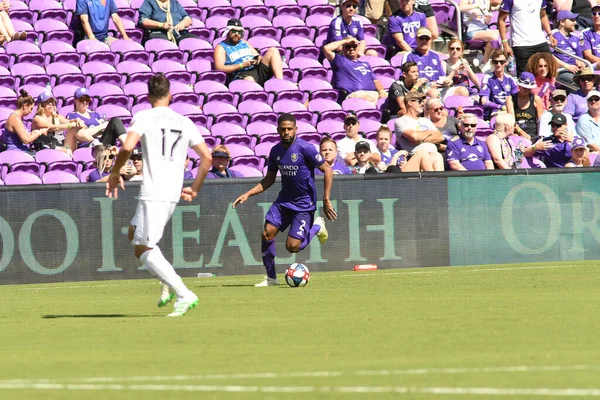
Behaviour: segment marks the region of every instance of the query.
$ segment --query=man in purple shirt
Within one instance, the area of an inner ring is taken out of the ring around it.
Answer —
[[[364,31],[362,23],[359,19],[354,17],[357,13],[359,5],[358,0],[342,0],[340,7],[340,15],[332,19],[331,23],[330,23],[326,40],[323,44],[325,45],[329,43],[341,40],[350,36],[354,37],[359,43],[357,50],[359,56],[368,55],[377,56],[377,52],[371,50],[366,52],[366,41],[364,37]],[[341,49],[336,50],[341,52]]]
[[[574,81],[580,88],[578,91],[570,93],[567,98],[567,104],[562,113],[569,114],[576,120],[588,111],[587,97],[590,92],[600,85],[600,75],[595,74],[594,71],[588,68],[584,68],[580,73],[574,76]]]
[[[476,115],[467,113],[463,117],[460,128],[461,133],[453,138],[448,142],[446,151],[448,164],[452,170],[460,171],[469,170],[477,170],[494,169],[494,165],[487,147],[486,142],[475,137],[477,124],[478,119]]]
[[[505,53],[501,49],[496,49],[491,52],[490,58],[494,69],[492,75],[487,75],[481,80],[482,87],[480,91],[481,104],[485,107],[488,116],[494,112],[496,112],[506,107],[506,98],[512,95],[518,93],[518,86],[513,78],[505,74],[504,70],[507,60]]]
[[[582,52],[585,58],[592,63],[597,65],[595,67],[597,70],[600,60],[600,4],[592,6],[591,10],[593,25],[589,28],[582,31],[583,44],[582,45]]]
[[[571,158],[572,142],[575,138],[566,131],[567,120],[564,114],[559,113],[553,115],[550,124],[553,135],[549,137],[541,138],[530,147],[523,152],[525,157],[529,157],[536,156],[542,159],[547,167],[562,168],[569,162]]]
[[[350,98],[361,98],[376,104],[378,99],[387,97],[387,93],[380,82],[372,71],[370,64],[368,62],[359,60],[358,49],[359,42],[353,37],[349,37],[345,39],[327,44],[323,48],[324,55],[331,64],[333,72],[333,87],[339,90],[341,89],[347,91]],[[342,53],[336,53],[336,50],[342,46]]]
[[[277,286],[278,282],[275,267],[275,236],[290,227],[285,248],[291,253],[296,253],[308,246],[315,234],[323,245],[327,241],[328,235],[323,217],[314,218],[317,202],[314,170],[318,167],[324,174],[323,210],[328,220],[333,221],[338,218],[330,199],[333,173],[330,166],[311,144],[297,137],[296,119],[292,114],[282,113],[278,119],[278,131],[281,141],[270,150],[267,174],[257,185],[237,198],[232,205],[233,208],[245,202],[251,196],[264,192],[274,183],[278,172],[281,174],[281,192],[266,214],[261,246],[263,257],[263,262],[268,276],[256,287]]]
[[[395,46],[401,51],[409,52],[417,48],[417,32],[419,28],[427,26],[426,15],[415,10],[414,0],[400,0],[400,9],[389,18],[388,25],[388,34],[383,37],[383,44]]]
[[[417,63],[420,78],[426,78],[429,83],[429,87],[434,88],[440,87],[450,82],[444,83],[446,75],[446,72],[438,55],[431,50],[431,41],[432,35],[430,30],[425,27],[417,29],[417,46],[415,50],[405,56],[401,64],[411,61]]]
[[[558,64],[562,69],[558,74],[558,78],[562,81],[572,83],[574,75],[580,72],[585,66],[583,62],[575,59],[571,55],[583,57],[582,48],[579,37],[572,34],[575,31],[576,19],[578,15],[567,10],[563,10],[558,12],[556,19],[559,27],[553,31],[552,35],[558,41],[555,49],[559,49],[569,54],[567,54],[554,50],[553,54]]]

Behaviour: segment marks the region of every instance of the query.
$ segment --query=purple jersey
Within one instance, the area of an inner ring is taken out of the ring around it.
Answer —
[[[271,149],[268,164],[268,171],[273,172],[279,171],[281,175],[281,190],[275,202],[286,208],[297,211],[311,211],[316,209],[316,200],[317,202],[314,169],[326,162],[313,145],[297,137],[288,149],[285,148],[282,143],[278,143]]]
[[[535,155],[541,158],[548,168],[552,168],[550,167],[562,168],[570,161],[571,157],[572,144],[568,142],[561,142],[554,136],[546,137],[542,140],[547,141],[552,141],[553,147],[547,150],[543,151],[536,151]]]
[[[334,162],[332,166],[333,174],[352,174],[352,172],[348,166],[346,165],[345,161],[338,156]],[[315,169],[315,174],[318,175],[324,175],[324,173],[319,169]]]
[[[341,40],[347,37],[351,36],[355,38],[360,41],[364,40],[364,30],[361,21],[353,18],[349,25],[343,20],[342,16],[338,16],[332,20],[329,26],[328,33],[326,40],[323,45],[336,41]]]
[[[388,149],[388,154],[383,153],[382,151],[378,149],[379,152],[381,156],[382,162],[384,162],[386,164],[390,164],[391,161],[393,157],[398,151],[390,145]]]
[[[371,68],[370,64],[359,59],[353,61],[345,56],[336,53],[334,60],[330,63],[333,71],[333,87],[337,89],[343,89],[351,93],[361,90],[376,91],[376,87],[373,81],[377,79]]]
[[[600,33],[595,32],[591,29],[587,29],[582,32],[583,42],[581,49],[582,52],[587,50],[591,50],[593,56],[600,57]]]
[[[468,170],[484,170],[486,169],[484,161],[491,161],[491,157],[488,150],[486,143],[478,138],[474,138],[473,144],[469,144],[462,136],[456,136],[449,141],[448,142],[446,152],[448,161],[459,161],[462,166]]]
[[[106,171],[101,173],[100,172],[96,167],[88,176],[88,182],[95,182],[109,175],[110,173],[110,171]]]
[[[76,119],[78,118],[82,120],[88,128],[90,127],[94,127],[100,125],[100,121],[102,118],[99,113],[98,113],[94,111],[88,111],[90,117],[88,118],[87,118],[80,114],[74,111],[74,112],[67,114],[66,118],[69,120]]]
[[[570,35],[566,38],[559,30],[553,31],[553,36],[557,41],[557,48],[562,50],[572,55],[575,55],[582,58],[582,50],[580,44],[580,39],[574,35]],[[565,54],[558,52],[553,52],[554,56],[564,62],[568,64],[575,64],[575,59]]]
[[[388,27],[388,34],[384,40],[384,44],[396,45],[396,43],[392,36],[396,33],[402,33],[404,41],[414,50],[416,47],[416,33],[419,28],[426,26],[426,17],[424,13],[415,11],[412,15],[408,16],[404,14],[400,9],[389,18]]]
[[[407,55],[404,62],[411,61],[415,62],[417,64],[420,78],[425,78],[432,82],[437,81],[441,78],[446,76],[445,72],[442,66],[442,62],[437,54],[431,51],[424,55],[415,50]]]
[[[490,101],[500,105],[506,105],[506,100],[510,95],[518,93],[518,87],[514,79],[508,75],[504,75],[503,79],[499,79],[495,74],[487,75],[482,79],[482,87],[480,91],[480,97],[487,97]]]

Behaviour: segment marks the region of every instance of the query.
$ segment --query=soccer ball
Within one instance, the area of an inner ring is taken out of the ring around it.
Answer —
[[[310,278],[310,274],[308,268],[304,265],[300,263],[292,263],[285,273],[285,280],[288,285],[292,287],[300,287],[305,286],[308,282]]]

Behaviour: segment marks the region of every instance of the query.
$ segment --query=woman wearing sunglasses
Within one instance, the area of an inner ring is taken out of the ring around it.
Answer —
[[[88,179],[89,182],[105,182],[107,181],[115,159],[119,150],[114,146],[108,146],[100,145],[95,147],[93,152],[95,160],[93,164],[97,167],[89,174]],[[136,174],[136,169],[133,164],[126,164],[120,171],[121,175],[128,176],[130,177]]]
[[[587,101],[587,97],[589,93],[597,88],[600,83],[600,75],[596,75],[591,69],[586,68],[574,77],[574,82],[579,86],[579,90],[568,95],[567,100],[567,105],[565,106],[564,113],[572,115],[575,121],[582,115],[586,113],[588,109]]]
[[[450,39],[449,46],[450,57],[446,61],[446,69],[447,79],[452,79],[452,87],[447,91],[446,96],[455,95],[470,96],[468,95],[476,94],[480,86],[480,83],[478,78],[471,68],[467,60],[463,57],[464,53],[464,44],[459,38]],[[474,87],[470,86],[472,82]]]

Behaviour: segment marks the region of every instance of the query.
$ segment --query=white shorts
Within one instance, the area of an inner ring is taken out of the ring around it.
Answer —
[[[162,237],[165,226],[169,221],[176,207],[177,203],[164,201],[157,201],[139,200],[135,214],[131,221],[131,225],[135,228],[133,242],[134,245],[142,245],[151,248],[155,247]]]

